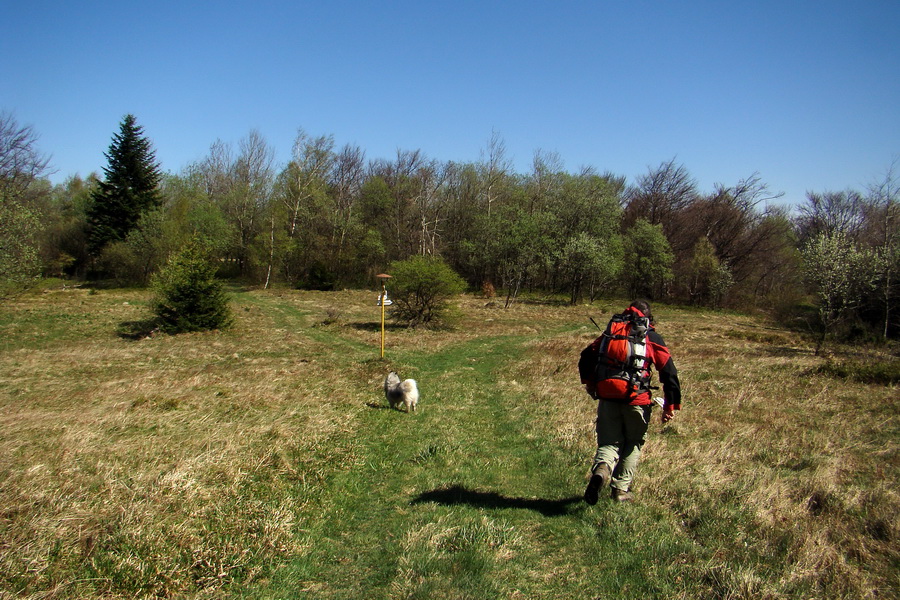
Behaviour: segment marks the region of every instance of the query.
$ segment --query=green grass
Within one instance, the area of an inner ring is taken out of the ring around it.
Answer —
[[[0,597],[145,598],[878,598],[898,596],[898,416],[896,387],[836,377],[798,336],[746,316],[658,307],[656,313],[682,372],[686,408],[671,425],[651,424],[633,505],[615,505],[604,496],[594,508],[580,501],[593,448],[593,404],[580,389],[575,368],[579,351],[597,334],[586,315],[603,316],[591,308],[521,304],[504,311],[469,296],[460,300],[460,324],[452,331],[389,329],[386,358],[380,359],[380,330],[373,292],[234,292],[235,327],[224,332],[119,337],[120,324],[147,319],[146,297],[139,291],[68,289],[22,297],[0,308]],[[418,380],[422,398],[416,415],[389,409],[380,388],[389,369]]]
[[[900,360],[895,358],[887,361],[873,361],[869,359],[847,359],[835,362],[829,362],[820,367],[820,373],[857,382],[896,386],[900,381]]]

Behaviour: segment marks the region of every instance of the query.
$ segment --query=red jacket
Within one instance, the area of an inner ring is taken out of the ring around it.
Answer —
[[[651,326],[647,338],[647,360],[645,364],[647,369],[652,365],[658,373],[663,389],[665,400],[665,407],[680,410],[681,406],[681,396],[680,385],[676,368],[669,351],[663,339]],[[597,382],[592,380],[593,370],[582,357],[579,368],[582,383],[595,390]],[[632,405],[647,405],[652,403],[651,392],[647,390],[628,403]],[[604,336],[599,336],[585,349],[585,353],[595,355]],[[632,312],[640,316],[644,316],[641,312],[631,306],[625,312]]]

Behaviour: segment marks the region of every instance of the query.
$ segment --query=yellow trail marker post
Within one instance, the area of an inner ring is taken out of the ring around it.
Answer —
[[[381,307],[381,358],[384,358],[385,342],[385,307],[391,305],[392,301],[388,298],[385,283],[387,278],[388,279],[392,277],[387,274],[379,274],[375,276],[382,280],[382,292],[379,296],[377,305]]]

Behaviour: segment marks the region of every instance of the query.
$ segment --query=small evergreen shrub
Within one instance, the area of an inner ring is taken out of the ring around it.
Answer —
[[[221,284],[215,277],[215,267],[200,248],[192,244],[175,254],[153,279],[152,283],[156,296],[153,302],[153,310],[159,320],[160,329],[167,333],[177,333],[217,329],[229,326],[232,319],[227,296]]]

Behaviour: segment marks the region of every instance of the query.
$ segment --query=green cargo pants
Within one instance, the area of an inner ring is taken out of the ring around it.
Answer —
[[[611,487],[625,491],[629,491],[638,466],[642,447],[645,441],[645,436],[649,425],[652,405],[636,406],[601,400],[598,405],[596,429],[598,446],[593,465],[594,469],[599,463],[606,463],[612,472]]]

